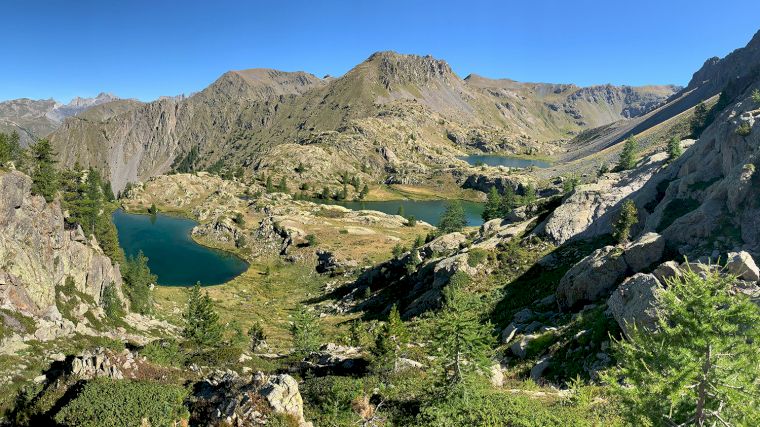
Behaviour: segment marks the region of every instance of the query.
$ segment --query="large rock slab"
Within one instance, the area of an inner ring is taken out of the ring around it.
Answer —
[[[612,246],[607,246],[595,251],[572,267],[560,281],[556,294],[558,304],[563,308],[571,308],[579,304],[596,300],[609,293],[625,276],[628,266],[624,258],[622,249]]]
[[[634,324],[639,328],[643,328],[651,330],[656,327],[657,319],[657,296],[663,289],[662,285],[653,274],[639,273],[627,279],[615,290],[607,301],[611,314],[627,336]]]
[[[64,284],[67,278],[71,277],[77,290],[92,297],[99,304],[105,286],[113,284],[120,296],[122,280],[118,265],[113,265],[111,260],[105,256],[95,240],[86,238],[79,229],[69,230],[65,228],[64,215],[58,200],[47,204],[43,197],[31,195],[32,180],[21,172],[0,172],[0,272],[4,278],[0,282],[0,306],[20,310],[30,315],[41,316],[55,305],[55,287]]]
[[[728,254],[726,268],[729,273],[742,280],[752,282],[756,282],[760,281],[760,270],[751,255],[744,251],[739,252],[733,252]]]
[[[639,272],[643,270],[662,259],[665,248],[665,239],[659,234],[650,232],[643,235],[625,248],[625,261],[633,272]]]

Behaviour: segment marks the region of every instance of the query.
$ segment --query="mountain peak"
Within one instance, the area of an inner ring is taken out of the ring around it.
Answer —
[[[411,54],[402,54],[392,51],[381,51],[372,54],[363,64],[375,67],[381,82],[388,88],[391,84],[426,84],[432,81],[441,80],[458,79],[447,62],[443,60],[436,59],[430,55],[423,56]]]

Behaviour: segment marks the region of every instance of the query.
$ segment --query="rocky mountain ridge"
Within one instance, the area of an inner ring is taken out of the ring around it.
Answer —
[[[380,182],[400,173],[423,179],[427,167],[453,161],[455,156],[471,149],[507,151],[520,154],[552,151],[550,142],[593,126],[638,115],[673,94],[673,87],[620,88],[611,86],[583,89],[561,84],[557,93],[545,90],[552,85],[516,84],[496,86],[482,78],[459,79],[446,62],[434,58],[380,51],[339,78],[320,79],[304,72],[290,73],[261,69],[228,72],[204,90],[187,99],[156,101],[99,122],[68,120],[51,137],[66,166],[77,162],[103,170],[118,191],[128,182],[143,180],[179,167],[193,171],[221,163],[231,168],[241,166],[255,173],[265,172],[276,176],[289,175],[299,162],[324,172],[312,177],[316,185],[333,184],[339,171],[359,174],[368,180]],[[394,152],[399,163],[393,164],[380,153],[385,149]]]
[[[24,98],[0,102],[0,131],[8,133],[15,131],[19,133],[22,145],[27,145],[35,140],[46,136],[56,129],[65,119],[84,112],[94,107],[120,100],[120,98],[108,93],[101,93],[93,98],[74,97],[67,105],[52,99],[42,100],[35,100]]]

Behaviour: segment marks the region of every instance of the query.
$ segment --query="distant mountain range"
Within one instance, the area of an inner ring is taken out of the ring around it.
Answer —
[[[569,138],[586,129],[639,116],[657,107],[680,88],[673,86],[630,87],[606,85],[583,88],[566,84],[520,83],[509,80],[494,80],[474,75],[461,79],[446,62],[428,56],[404,55],[393,52],[378,52],[339,78],[318,78],[308,73],[258,69],[227,72],[201,92],[187,98],[166,98],[145,104],[135,104],[135,108],[99,121],[71,116],[50,136],[66,165],[76,162],[100,168],[119,190],[129,181],[143,180],[180,166],[184,170],[199,170],[215,165],[250,168],[276,175],[288,175],[299,162],[310,166],[310,179],[319,184],[333,182],[339,172],[353,173],[371,181],[389,179],[405,182],[469,149],[495,150],[524,154],[552,154],[552,141]]]
[[[94,98],[85,98],[77,97],[67,104],[62,104],[52,99],[42,100],[35,100],[24,98],[0,102],[0,132],[9,133],[15,131],[19,133],[23,145],[27,145],[35,140],[46,136],[59,127],[64,119],[77,115],[95,106],[105,104],[121,99],[109,93],[101,93]]]

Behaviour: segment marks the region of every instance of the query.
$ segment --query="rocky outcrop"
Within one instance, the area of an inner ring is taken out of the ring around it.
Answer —
[[[652,274],[638,273],[624,281],[612,294],[607,302],[611,314],[623,331],[627,336],[634,325],[640,329],[655,329],[657,320],[657,294],[662,291],[662,286],[658,279]]]
[[[557,301],[561,307],[566,308],[574,307],[583,302],[593,301],[607,294],[624,278],[628,268],[624,258],[622,249],[614,246],[607,246],[595,251],[572,267],[561,280],[556,292]]]
[[[660,153],[645,160],[642,166],[635,170],[618,173],[609,173],[600,178],[597,182],[580,186],[556,209],[548,217],[544,222],[537,227],[534,233],[544,236],[553,243],[559,245],[576,238],[590,238],[611,232],[611,226],[622,204],[622,200],[640,190],[664,164],[666,157],[664,153]]]
[[[280,414],[290,417],[301,427],[309,427],[313,425],[304,419],[302,398],[300,394],[297,381],[287,374],[269,375],[259,372],[252,377],[244,378],[232,371],[214,373],[196,386],[194,396],[190,399],[191,419],[194,425],[217,425],[222,424],[240,427],[252,427],[266,424],[272,413]]]
[[[56,307],[56,287],[61,286],[70,277],[76,290],[92,298],[96,304],[100,302],[105,286],[113,285],[120,295],[122,281],[120,271],[102,251],[94,239],[88,239],[82,232],[81,228],[67,229],[64,223],[64,215],[58,202],[46,203],[42,197],[31,195],[31,179],[18,172],[0,173],[0,306],[16,310],[37,317],[43,317]]]
[[[334,275],[345,274],[350,272],[358,267],[358,262],[354,260],[340,258],[336,256],[332,252],[324,250],[319,250],[316,252],[317,262],[316,271],[321,274],[327,274]]]
[[[607,246],[597,250],[571,267],[561,280],[556,292],[557,302],[561,308],[571,308],[583,302],[590,302],[607,296],[622,279],[629,273],[636,273],[646,269],[662,259],[665,248],[665,242],[663,237],[655,233],[646,233],[635,241],[623,247],[617,246]]]
[[[74,357],[71,363],[70,373],[82,379],[92,379],[98,377],[105,377],[113,379],[122,379],[125,377],[119,367],[112,363],[110,358],[102,348],[94,351],[95,352],[86,351],[79,355]]]
[[[728,273],[733,275],[742,280],[750,282],[756,282],[760,281],[760,270],[751,255],[746,252],[743,251],[739,252],[733,252],[728,254],[727,257],[726,269]]]
[[[656,233],[646,233],[636,241],[626,247],[624,255],[626,263],[631,270],[635,272],[641,271],[662,259],[665,248],[665,239],[660,235]]]

